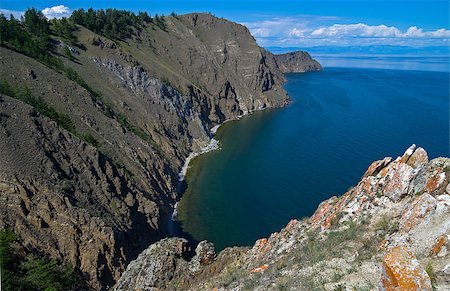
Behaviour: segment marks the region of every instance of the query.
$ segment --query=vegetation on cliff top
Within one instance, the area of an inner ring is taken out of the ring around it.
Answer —
[[[143,25],[146,23],[152,23],[153,19],[145,12],[141,12],[137,15],[129,11],[113,9],[99,10],[94,10],[91,8],[86,11],[82,9],[75,10],[70,18],[72,22],[83,26],[97,33],[112,39],[125,39],[130,37],[133,33],[134,29],[141,30]],[[160,23],[160,18],[155,16],[155,22],[156,24]]]
[[[124,114],[115,111],[109,103],[105,102],[100,92],[94,89],[73,69],[64,65],[58,57],[55,41],[51,36],[58,36],[66,39],[69,43],[77,45],[77,39],[73,32],[77,29],[75,24],[82,25],[93,31],[114,39],[121,39],[130,37],[134,28],[139,30],[145,22],[153,22],[162,29],[165,29],[164,18],[156,15],[154,19],[144,12],[137,15],[131,12],[113,9],[95,11],[91,8],[86,12],[82,9],[76,10],[69,19],[53,20],[49,22],[42,13],[34,8],[28,8],[20,22],[11,15],[9,21],[4,15],[0,13],[0,45],[8,47],[35,59],[55,70],[63,74],[69,79],[77,83],[89,92],[94,101],[100,105],[105,115],[110,118],[117,119],[121,126],[145,141],[159,151],[159,147],[145,131],[131,123]],[[67,114],[59,113],[45,102],[42,98],[33,96],[28,88],[14,88],[2,80],[0,84],[0,93],[16,98],[36,108],[38,112],[57,122],[60,126],[76,135],[75,126]],[[99,142],[90,134],[83,134],[79,136],[94,146],[99,146]],[[75,60],[68,47],[64,45],[63,52],[71,61]]]

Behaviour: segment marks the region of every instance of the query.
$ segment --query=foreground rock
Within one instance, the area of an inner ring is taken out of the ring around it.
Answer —
[[[290,221],[285,228],[267,238],[259,239],[252,248],[226,248],[211,262],[196,269],[189,268],[193,261],[190,257],[178,254],[165,260],[170,268],[175,260],[171,281],[162,276],[163,288],[169,290],[322,290],[374,290],[378,288],[382,290],[448,290],[450,286],[449,266],[450,228],[450,158],[437,158],[429,161],[425,151],[413,145],[402,156],[395,159],[389,158],[374,162],[368,169],[358,184],[340,197],[333,197],[321,203],[316,211],[310,218]],[[146,272],[146,267],[141,263],[160,259],[144,253],[128,268],[116,287],[121,290],[122,282],[135,282],[126,286],[130,290],[152,290],[129,277],[131,268],[134,272]],[[141,270],[137,271],[134,266],[143,266]],[[162,253],[170,253],[170,248]],[[175,242],[181,239],[171,238]],[[149,250],[156,248],[152,245]]]
[[[307,52],[303,51],[297,51],[288,53],[275,55],[276,63],[277,61],[278,66],[283,73],[293,73],[315,71],[319,71],[323,69],[320,63],[313,59]]]
[[[417,260],[406,247],[394,247],[384,256],[382,267],[382,273],[380,281],[379,290],[432,290],[431,279],[424,269]]]

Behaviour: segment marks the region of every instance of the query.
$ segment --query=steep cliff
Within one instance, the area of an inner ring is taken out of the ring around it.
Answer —
[[[370,165],[358,184],[339,197],[333,197],[321,203],[316,211],[311,217],[300,220],[293,219],[279,233],[273,233],[270,237],[257,240],[252,248],[227,248],[216,256],[211,251],[212,247],[204,241],[192,253],[185,240],[176,238],[163,240],[151,246],[131,263],[114,290],[151,290],[155,287],[170,290],[364,290],[430,290],[447,290],[450,286],[449,248],[450,244],[450,158],[437,158],[429,161],[427,153],[413,144],[402,156],[395,159],[385,158]]]
[[[282,86],[283,77],[272,54],[259,47],[246,27],[206,14],[189,14],[181,16],[164,17],[164,29],[151,22],[145,23],[124,40],[111,39],[80,26],[75,33],[78,40],[77,46],[69,45],[67,41],[58,37],[51,37],[56,49],[50,52],[52,58],[59,60],[63,64],[56,68],[20,53],[9,45],[0,47],[0,79],[3,90],[9,86],[15,90],[14,96],[1,96],[0,105],[0,228],[13,230],[18,237],[18,242],[26,251],[44,255],[74,267],[92,288],[104,289],[113,285],[125,269],[126,265],[151,243],[167,235],[167,220],[178,197],[178,174],[190,152],[199,150],[209,143],[212,136],[210,129],[220,123],[258,109],[283,106],[289,100]],[[59,116],[70,119],[71,133],[44,115],[54,119]],[[41,108],[34,109],[21,101],[27,102]]]
[[[300,72],[317,71],[321,71],[322,67],[319,62],[318,62],[311,57],[308,52],[302,51],[297,51],[293,52],[274,55],[279,68],[283,73],[293,73]]]

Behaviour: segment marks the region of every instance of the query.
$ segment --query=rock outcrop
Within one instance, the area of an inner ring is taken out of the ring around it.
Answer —
[[[311,57],[308,52],[302,51],[297,51],[281,54],[275,55],[276,63],[277,61],[278,66],[283,73],[294,73],[301,72],[318,71],[322,70],[322,67],[319,62],[318,62]]]
[[[395,159],[389,158],[374,162],[368,169],[358,184],[340,197],[333,197],[321,203],[315,213],[309,218],[290,221],[285,228],[267,238],[258,239],[252,248],[226,248],[213,261],[194,270],[189,268],[190,256],[172,257],[177,266],[173,271],[173,279],[165,282],[164,288],[168,290],[304,290],[361,290],[433,290],[447,290],[450,285],[449,269],[450,209],[450,158],[437,158],[429,161],[427,153],[413,144],[402,156]],[[129,290],[147,290],[141,284],[126,285]],[[133,266],[141,260],[151,261],[152,257],[142,255]],[[130,281],[126,272],[119,282]]]

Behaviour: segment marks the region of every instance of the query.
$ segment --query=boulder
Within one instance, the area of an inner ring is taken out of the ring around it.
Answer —
[[[382,273],[379,285],[379,290],[393,291],[396,290],[432,290],[432,286],[430,278],[413,254],[405,247],[400,247],[398,246],[391,249],[390,252],[385,255],[382,264]]]
[[[173,278],[177,265],[178,259],[182,259],[188,255],[188,244],[187,240],[179,238],[166,238],[152,245],[138,256],[138,258],[130,263],[122,276],[115,286],[113,290],[157,290],[165,287],[169,281]]]

